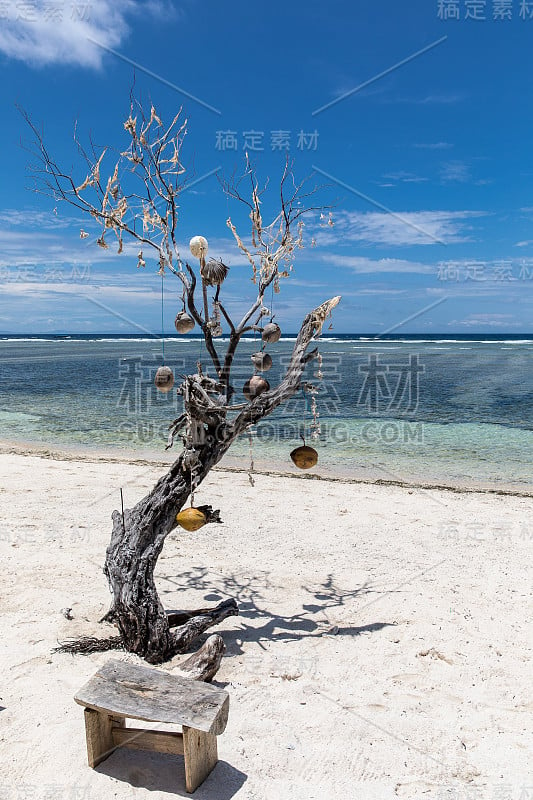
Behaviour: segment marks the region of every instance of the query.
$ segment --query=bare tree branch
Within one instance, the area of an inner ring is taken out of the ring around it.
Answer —
[[[341,299],[335,296],[307,315],[297,336],[288,368],[279,385],[244,403],[232,403],[231,370],[242,335],[251,330],[262,332],[261,319],[272,314],[263,304],[268,287],[278,293],[281,279],[289,277],[297,251],[303,247],[303,215],[323,209],[303,204],[318,192],[318,187],[304,192],[305,182],[296,183],[290,161],[286,161],[280,183],[279,206],[269,223],[263,208],[268,181],[261,187],[247,155],[244,174],[222,183],[225,193],[243,205],[251,222],[251,236],[243,239],[231,219],[226,220],[238,247],[250,263],[257,296],[236,325],[220,299],[227,268],[216,261],[206,262],[207,243],[190,244],[191,252],[199,258],[199,273],[181,259],[177,243],[178,201],[184,185],[181,151],[187,128],[181,108],[166,127],[152,104],[149,113],[131,92],[128,118],[123,123],[128,145],[121,151],[97,147],[90,138],[90,148],[85,148],[74,130],[74,142],[84,169],[80,179],[62,169],[50,155],[41,133],[24,110],[20,110],[33,135],[31,154],[37,159],[31,170],[36,189],[90,216],[100,228],[98,246],[108,249],[107,236],[115,235],[120,253],[126,236],[155,253],[160,275],[168,271],[181,280],[188,313],[201,332],[215,373],[213,377],[198,363],[197,374],[184,376],[177,390],[183,401],[183,411],[169,426],[168,448],[179,434],[184,444],[180,455],[153,489],[131,509],[113,513],[113,530],[104,568],[113,596],[113,605],[106,619],[117,623],[122,646],[156,663],[182,651],[202,631],[237,612],[236,602],[228,599],[217,607],[186,616],[178,629],[171,632],[169,618],[160,601],[154,581],[154,569],[167,535],[178,525],[176,517],[194,491],[242,433],[269,414],[301,387],[305,366],[319,354],[308,346],[319,336],[325,320]],[[213,676],[224,649],[219,642],[192,661],[200,675]],[[229,341],[224,354],[214,344],[222,329],[222,318],[229,328]],[[192,510],[204,515],[206,524],[219,520],[218,512],[204,506]],[[146,266],[141,248],[136,265]],[[98,648],[98,640],[79,647]]]

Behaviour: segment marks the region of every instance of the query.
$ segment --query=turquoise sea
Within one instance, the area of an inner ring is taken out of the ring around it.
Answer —
[[[318,344],[323,357],[321,382],[315,377],[317,362],[308,368],[307,379],[319,388],[316,397],[321,430],[316,446],[319,452],[318,472],[376,480],[442,484],[533,491],[531,468],[533,452],[533,336],[390,336],[324,335]],[[153,385],[153,377],[162,360],[162,344],[157,338],[132,336],[0,336],[0,441],[10,444],[129,453],[169,460],[179,447],[165,454],[168,423],[180,413],[181,403],[174,392],[162,396]],[[291,466],[289,455],[311,423],[310,393],[300,394],[255,429],[253,450],[255,463],[283,470]],[[165,339],[165,361],[178,376],[195,370],[199,359],[207,372],[213,372],[201,340],[192,336]],[[242,402],[241,386],[253,372],[249,355],[258,349],[258,341],[243,340],[234,370],[235,402]],[[286,337],[268,348],[275,365],[265,376],[275,384],[291,353],[295,338]],[[231,451],[233,462],[245,467],[249,462],[249,441],[243,438]],[[222,350],[227,342],[218,338],[216,347]]]

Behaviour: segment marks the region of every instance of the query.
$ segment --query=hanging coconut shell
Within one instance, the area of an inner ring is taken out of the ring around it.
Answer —
[[[229,269],[221,260],[210,259],[209,262],[202,264],[200,268],[200,274],[205,283],[210,286],[220,286],[228,274]]]
[[[270,343],[274,343],[278,342],[281,336],[281,329],[276,323],[270,322],[264,328],[262,332],[262,338],[264,342]]]
[[[207,254],[208,250],[208,243],[204,236],[195,236],[190,239],[189,245],[191,253],[194,257],[200,258],[204,258]]]
[[[301,469],[309,469],[316,465],[318,460],[318,454],[315,449],[307,445],[303,445],[293,450],[290,454],[290,458],[297,467]]]
[[[243,393],[247,399],[251,401],[264,392],[270,389],[270,385],[267,380],[258,375],[254,375],[246,382],[243,388]]]
[[[182,311],[177,314],[175,321],[175,325],[176,329],[179,334],[185,334],[190,332],[195,326],[194,320],[192,318],[186,311]]]
[[[195,531],[204,526],[207,522],[207,518],[204,512],[196,508],[191,507],[179,512],[176,517],[177,523],[183,528],[188,531]]]
[[[252,363],[254,364],[254,367],[260,371],[268,371],[272,366],[272,360],[271,356],[267,353],[261,352],[257,352],[251,356]]]
[[[173,388],[174,382],[174,376],[172,370],[166,366],[160,366],[156,373],[154,382],[157,389],[163,393],[167,393]]]

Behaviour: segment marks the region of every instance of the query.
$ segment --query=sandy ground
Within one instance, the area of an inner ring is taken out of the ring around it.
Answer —
[[[219,739],[220,763],[194,796],[200,800],[278,800],[420,797],[525,800],[533,797],[531,730],[531,551],[533,540],[532,498],[257,476],[253,489],[244,474],[217,472],[200,489],[196,499],[221,508],[224,525],[210,525],[193,534],[171,533],[158,565],[158,586],[167,608],[192,608],[230,596],[238,599],[242,614],[220,625],[228,649],[215,683],[230,691],[231,705],[227,730]],[[0,721],[0,797],[66,800],[186,796],[182,758],[121,750],[93,770],[87,768],[82,710],[72,699],[75,692],[109,657],[139,661],[126,653],[74,656],[50,653],[58,640],[81,634],[107,635],[112,629],[95,622],[107,609],[109,595],[101,569],[110,531],[110,513],[119,503],[120,485],[128,506],[150,489],[161,467],[1,454],[0,459],[1,646]],[[72,608],[71,622],[60,612]],[[172,672],[179,659],[163,667]]]

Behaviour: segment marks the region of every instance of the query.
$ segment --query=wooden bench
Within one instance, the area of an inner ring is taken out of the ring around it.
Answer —
[[[108,662],[79,690],[74,699],[84,707],[88,761],[89,766],[94,768],[118,747],[153,750],[158,752],[184,755],[186,787],[187,792],[194,792],[210,773],[218,761],[216,737],[225,730],[229,709],[229,693],[202,682],[176,676],[150,668],[113,660]],[[125,718],[161,723],[170,723],[182,726],[182,733],[125,727]]]

